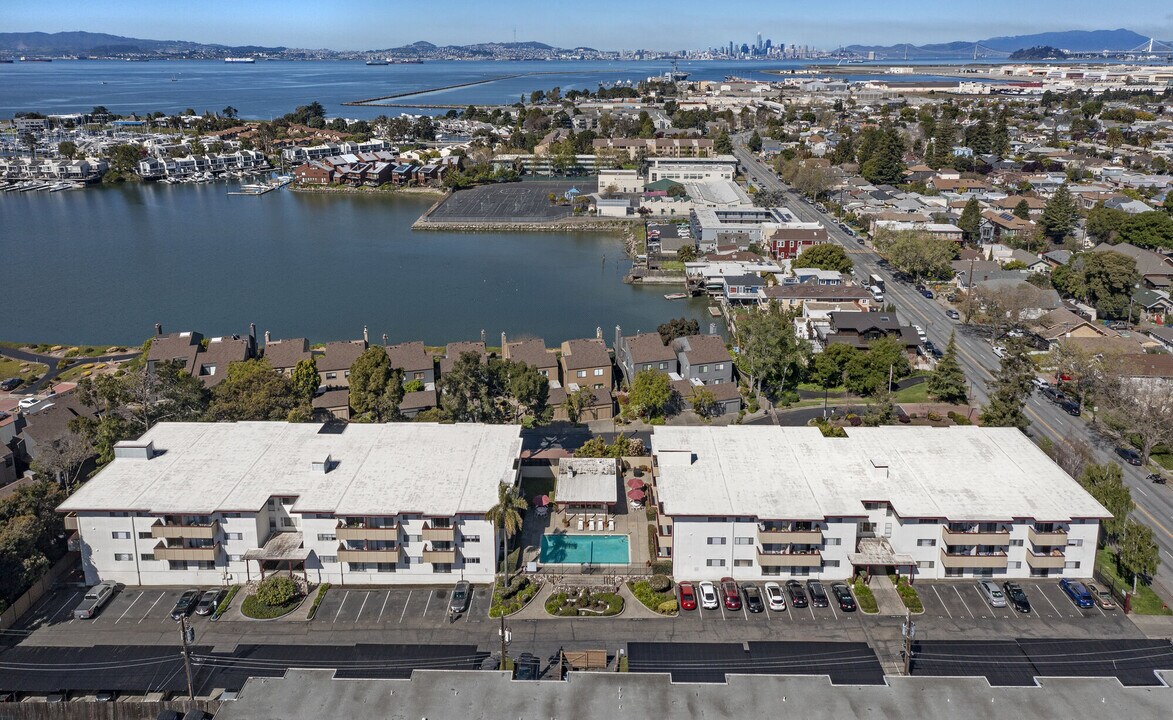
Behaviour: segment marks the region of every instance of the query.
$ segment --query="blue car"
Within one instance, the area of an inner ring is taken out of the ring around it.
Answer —
[[[1090,609],[1094,607],[1094,602],[1091,594],[1083,583],[1064,578],[1060,580],[1060,587],[1078,607]]]

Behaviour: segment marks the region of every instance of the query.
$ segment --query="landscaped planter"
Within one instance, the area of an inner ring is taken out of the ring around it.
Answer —
[[[515,607],[510,603],[508,612],[493,614],[494,606],[493,599],[497,594],[497,584],[493,585],[493,594],[490,599],[490,607],[488,611],[489,617],[493,618],[500,617],[501,613],[507,617],[522,611],[527,607],[540,592],[542,586],[541,582],[527,577],[528,584],[505,600],[512,601],[516,597],[520,595],[526,595],[522,600],[520,604]]]
[[[624,608],[623,598],[617,593],[601,592],[592,592],[584,589],[576,592],[556,592],[548,598],[545,605],[547,613],[556,617],[613,617],[622,613]]]
[[[283,618],[295,611],[300,607],[307,597],[303,594],[297,601],[291,605],[285,606],[281,609],[284,611],[277,615],[266,616],[262,617],[256,617],[248,614],[246,610],[251,604],[249,601],[254,599],[254,594],[246,597],[240,608],[240,612],[246,619],[262,621],[275,620]],[[262,606],[267,608],[270,606]]]

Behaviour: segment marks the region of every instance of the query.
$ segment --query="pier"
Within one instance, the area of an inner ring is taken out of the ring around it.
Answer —
[[[398,99],[436,92],[475,86],[521,77],[552,75],[587,74],[591,71],[536,71],[503,75],[477,80],[418,90],[408,91],[340,103],[344,106],[377,106],[423,108],[464,108],[468,105],[383,105],[382,101]]]

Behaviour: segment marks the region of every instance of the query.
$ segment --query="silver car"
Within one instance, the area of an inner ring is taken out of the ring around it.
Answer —
[[[1000,587],[993,580],[985,580],[978,583],[978,588],[988,603],[991,607],[1000,608],[1007,606],[1006,598]]]
[[[461,580],[456,583],[451,595],[449,605],[449,613],[454,615],[463,613],[467,611],[469,606],[471,594],[471,584],[467,581]]]

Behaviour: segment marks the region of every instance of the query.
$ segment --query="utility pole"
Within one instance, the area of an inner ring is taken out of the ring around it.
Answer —
[[[973,287],[973,274],[976,257],[971,257],[966,290],[967,294],[967,303],[965,320],[965,324],[969,324],[972,313]]]
[[[903,659],[903,671],[905,675],[910,675],[912,655],[912,645],[916,629],[915,623],[912,621],[910,612],[906,612],[906,618],[902,624],[901,630],[903,641],[902,657]]]
[[[190,660],[190,646],[194,639],[194,629],[189,624],[188,617],[182,616],[180,626],[182,647],[189,699],[194,701],[194,691]]]

